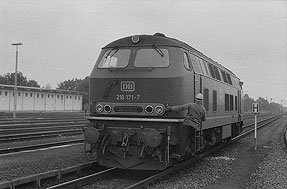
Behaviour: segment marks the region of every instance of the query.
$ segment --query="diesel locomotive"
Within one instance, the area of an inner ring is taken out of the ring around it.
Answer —
[[[195,129],[196,135],[196,140],[189,140],[188,145],[196,147],[193,153],[188,153],[193,155],[222,142],[227,141],[236,136],[242,131],[242,88],[243,82],[231,71],[182,41],[168,37],[161,33],[157,33],[153,35],[135,35],[116,40],[103,47],[90,76],[90,89],[89,94],[90,106],[88,119],[89,123],[84,132],[85,144],[85,153],[94,155],[100,165],[125,169],[154,170],[162,170],[180,161],[174,154],[176,149],[181,143],[183,124],[187,111],[167,111],[168,107],[187,104],[195,101],[195,96],[199,93],[203,94],[203,105],[206,110],[206,121],[202,122],[201,126]]]

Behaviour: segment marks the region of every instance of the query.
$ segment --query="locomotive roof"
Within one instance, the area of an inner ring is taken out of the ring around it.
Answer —
[[[197,50],[186,43],[173,38],[167,37],[164,34],[160,33],[156,33],[153,35],[138,35],[140,40],[136,43],[133,43],[131,39],[134,36],[130,36],[119,39],[112,42],[106,45],[103,49],[109,48],[124,47],[129,47],[134,46],[132,47],[145,46],[150,46],[155,45],[160,46],[164,46],[179,47],[187,49],[192,51],[206,59],[207,59],[212,63],[224,69],[229,72],[236,77],[237,77],[232,71],[223,66]]]

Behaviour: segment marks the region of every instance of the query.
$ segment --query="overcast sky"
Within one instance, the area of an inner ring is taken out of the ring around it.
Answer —
[[[15,71],[15,47],[10,44],[22,42],[23,46],[19,46],[19,70],[30,79],[36,80],[43,87],[48,83],[54,88],[62,81],[74,78],[82,79],[89,75],[102,47],[114,40],[119,38],[137,34],[153,34],[157,32],[161,32],[168,36],[185,42],[231,70],[244,82],[244,91],[256,99],[260,96],[268,99],[273,98],[278,103],[284,100],[287,106],[287,1],[257,0],[209,0],[87,0],[16,0],[0,0],[0,76]]]

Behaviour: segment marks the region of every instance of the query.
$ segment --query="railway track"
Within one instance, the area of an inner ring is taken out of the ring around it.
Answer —
[[[80,126],[80,128],[70,129],[70,128],[67,130],[63,130],[49,131],[41,132],[25,133],[5,135],[0,136],[0,142],[12,142],[26,140],[38,139],[55,137],[64,136],[79,135],[83,134],[83,130],[82,127],[84,126]]]
[[[55,147],[59,147],[74,144],[82,144],[84,143],[84,139],[77,139],[75,140],[64,141],[58,142],[45,143],[43,144],[31,145],[16,147],[10,148],[0,149],[0,156],[2,155],[6,155],[12,153],[21,152],[31,150],[37,150],[46,148]]]
[[[0,142],[10,142],[22,140],[27,140],[43,138],[62,136],[74,135],[78,135],[82,134],[82,130],[87,123],[86,119],[82,118],[80,119],[70,120],[72,119],[64,120],[55,119],[53,120],[31,120],[28,122],[14,123],[10,122],[9,124],[1,122],[0,127]]]
[[[101,172],[73,180],[50,187],[49,189],[64,188],[68,188],[77,186],[78,187],[83,186],[83,188],[87,188],[91,187],[95,188],[99,187],[100,188],[112,188],[115,186],[111,184],[115,184],[118,186],[115,188],[124,188],[128,189],[137,188],[145,188],[149,184],[153,183],[157,180],[164,177],[171,173],[179,170],[197,161],[202,158],[207,156],[220,150],[234,142],[248,135],[254,131],[254,128],[244,132],[238,136],[229,141],[207,151],[200,154],[195,157],[188,160],[182,162],[166,170],[153,173],[153,172],[142,174],[135,176],[135,171],[129,171],[133,174],[128,175],[124,172],[126,171],[113,168],[111,170],[107,170],[102,173]],[[282,115],[279,116],[271,117],[258,122],[258,129],[267,125],[272,122],[276,121],[282,117]],[[255,124],[249,124],[244,127],[244,129],[251,128]],[[126,174],[125,182],[122,181],[123,178],[121,176]],[[117,170],[117,174],[113,173]],[[91,182],[94,184],[86,184]],[[103,178],[103,176],[104,175],[107,177]]]
[[[136,178],[131,178],[131,175],[136,175],[132,171],[126,171],[133,173],[129,173],[121,172],[124,170],[120,170],[112,168],[110,171],[102,171],[98,173],[94,173],[81,178],[75,179],[66,183],[63,183],[58,186],[52,186],[49,188],[70,188],[71,184],[73,185],[85,185],[93,180],[101,180],[101,182],[93,181],[93,186],[99,187],[112,188],[110,184],[111,180],[119,186],[116,188],[142,188],[150,183],[152,183],[161,178],[172,172],[176,171],[190,164],[195,162],[199,159],[204,157],[223,148],[231,143],[244,137],[253,131],[248,129],[255,125],[253,124],[249,124],[244,127],[244,132],[239,136],[233,139],[229,142],[216,147],[213,149],[203,153],[187,161],[181,163],[164,171],[155,173],[148,173],[151,175],[145,174],[136,176]],[[20,149],[11,149],[11,151],[2,151],[2,154],[14,152],[19,151],[44,148],[55,146],[65,145],[65,143],[53,143],[49,144],[43,144],[43,146],[38,145],[19,148]],[[24,184],[29,181],[29,183],[31,179],[26,178],[38,178],[35,182],[40,183],[39,178],[46,178],[43,174],[30,176],[20,179],[9,182],[10,184],[5,183],[8,189],[11,185]],[[275,117],[266,119],[258,122],[258,128],[262,127],[280,118],[282,116],[277,116]],[[81,143],[83,140],[77,141],[70,141],[67,143],[77,142]],[[5,186],[0,184],[0,188],[5,188]],[[97,179],[99,178],[103,178],[103,176],[107,176],[103,179]],[[118,178],[119,173],[122,177]],[[66,173],[70,171],[61,171]],[[59,176],[56,176],[56,179],[59,179]],[[117,170],[117,174],[113,173]]]

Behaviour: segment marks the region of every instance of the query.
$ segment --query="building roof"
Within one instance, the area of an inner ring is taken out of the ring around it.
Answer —
[[[74,91],[65,90],[55,89],[38,88],[34,87],[21,86],[17,86],[18,91],[19,90],[25,91],[42,92],[49,93],[66,94],[83,95],[88,94],[84,92]],[[12,90],[14,89],[14,85],[6,85],[0,84],[0,91],[1,89]]]

